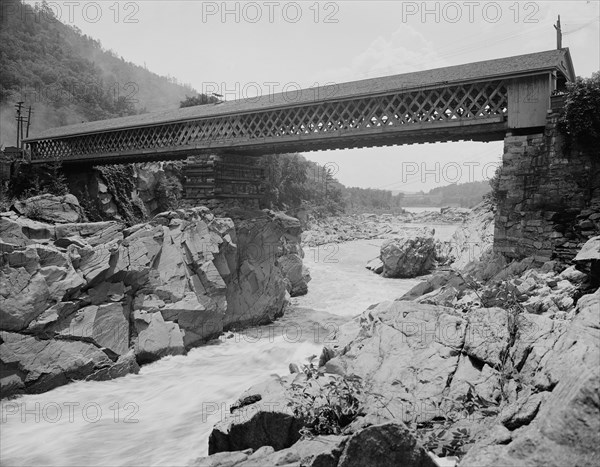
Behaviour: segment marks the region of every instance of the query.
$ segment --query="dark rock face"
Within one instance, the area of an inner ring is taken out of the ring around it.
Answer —
[[[403,424],[395,423],[387,423],[383,424],[370,426],[361,430],[349,437],[338,463],[337,467],[361,467],[365,465],[383,467],[410,466],[419,467],[435,467],[436,465],[422,447],[418,445],[415,438]]]
[[[46,390],[74,379],[94,378],[101,379],[121,375],[138,368],[131,355],[141,364],[169,355],[178,355],[219,335],[224,329],[250,324],[267,323],[282,314],[286,301],[286,279],[277,261],[283,254],[292,255],[292,243],[300,234],[299,221],[284,215],[261,211],[240,213],[235,222],[228,218],[217,218],[203,207],[158,214],[152,221],[127,228],[118,222],[44,224],[10,213],[0,215],[0,242],[3,252],[0,258],[0,331],[7,331],[0,346],[0,368],[4,398],[14,393]]]
[[[241,395],[237,402],[232,406],[231,415],[216,425],[210,435],[209,440],[209,455],[225,451],[236,451],[250,449],[255,450],[263,446],[271,446],[277,451],[291,446],[300,439],[300,430],[303,426],[302,422],[294,417],[289,409],[286,391],[287,386],[285,381],[274,379],[249,389]]]

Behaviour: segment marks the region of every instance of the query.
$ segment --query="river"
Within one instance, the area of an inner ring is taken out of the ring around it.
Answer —
[[[362,240],[347,243],[305,249],[305,263],[310,269],[312,278],[307,296],[292,298],[293,310],[285,317],[284,326],[267,326],[223,337],[212,344],[191,350],[186,356],[167,357],[143,367],[139,374],[102,382],[75,382],[39,395],[27,395],[1,404],[1,431],[0,462],[1,466],[138,466],[187,465],[194,459],[207,453],[208,436],[214,424],[229,411],[229,406],[248,387],[274,374],[287,375],[289,362],[305,362],[308,355],[318,355],[323,347],[315,340],[316,332],[312,322],[302,319],[307,310],[326,311],[338,317],[332,327],[362,312],[371,304],[398,297],[417,283],[416,279],[385,279],[365,269],[366,262],[379,254],[380,240]],[[436,226],[436,238],[448,240],[456,226]]]

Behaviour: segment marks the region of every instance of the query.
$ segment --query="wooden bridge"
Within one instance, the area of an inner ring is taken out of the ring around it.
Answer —
[[[80,124],[52,129],[26,140],[32,164],[58,160],[67,163],[105,164],[180,159],[199,154],[222,154],[255,155],[446,141],[470,140],[483,141],[502,140],[508,130],[526,131],[544,126],[551,94],[576,78],[568,49],[555,50],[417,72],[351,82],[318,88],[148,114]]]

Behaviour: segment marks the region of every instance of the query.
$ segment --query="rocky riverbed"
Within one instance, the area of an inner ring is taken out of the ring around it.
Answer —
[[[532,257],[510,263],[492,252],[489,234],[491,215],[481,212],[456,233],[455,239],[462,238],[464,255],[459,255],[451,266],[426,277],[397,300],[375,304],[339,329],[334,342],[324,347],[320,357],[301,367],[292,366],[290,376],[273,378],[245,391],[232,407],[232,413],[214,427],[209,444],[210,457],[198,459],[193,465],[226,466],[274,465],[317,466],[403,465],[420,466],[455,465],[458,460],[460,466],[597,465],[600,461],[597,434],[600,430],[600,292],[594,271],[600,259],[599,238],[592,239],[572,265],[557,262],[537,263]],[[468,243],[477,239],[477,249]]]
[[[338,243],[360,239],[391,238],[419,229],[421,227],[413,224],[427,225],[436,224],[460,224],[469,217],[471,210],[463,208],[443,208],[438,211],[426,211],[418,213],[406,212],[400,215],[382,214],[360,214],[330,217],[322,219],[310,219],[302,235],[302,244],[310,247],[331,243]]]
[[[254,328],[261,336],[220,333],[224,330],[271,321],[284,309],[287,293],[300,294],[306,287],[306,271],[298,265],[303,255],[298,245],[300,222],[279,213],[234,212],[220,219],[204,208],[159,214],[150,222],[131,227],[116,223],[87,223],[71,218],[72,200],[60,200],[61,222],[52,224],[28,219],[29,209],[0,216],[5,284],[12,287],[7,317],[11,327],[2,333],[3,384],[16,392],[40,392],[73,379],[105,379],[165,354],[139,351],[140,346],[179,340],[139,339],[158,320],[171,332],[177,326],[181,342],[167,358],[142,368],[141,373],[113,381],[79,383],[54,390],[45,401],[79,400],[77,395],[115,383],[90,400],[103,400],[109,408],[121,383],[140,403],[141,424],[132,432],[119,425],[121,436],[141,442],[148,434],[165,437],[152,415],[157,413],[170,427],[166,445],[177,442],[177,453],[155,447],[135,456],[119,445],[121,465],[178,464],[197,456],[189,465],[209,466],[256,465],[333,466],[438,465],[596,465],[600,459],[596,437],[599,427],[600,295],[597,278],[600,238],[591,239],[571,265],[558,262],[538,263],[531,258],[510,262],[492,252],[493,211],[485,204],[472,211],[448,244],[450,263],[419,279],[387,279],[364,270],[368,255],[337,269],[333,266],[353,253],[306,248],[304,262],[320,261],[317,277],[328,270],[335,288],[326,295],[340,295],[338,316],[298,307],[268,327]],[[74,311],[47,313],[20,296],[14,284],[43,284],[47,285],[45,300],[78,305]],[[11,434],[10,460],[18,460],[21,426],[15,419],[34,399],[3,403]],[[357,274],[368,274],[373,288],[386,284],[387,299],[355,297],[357,277],[348,274],[355,265]],[[177,400],[183,392],[194,401],[182,421],[175,415],[183,408],[162,399],[162,392]],[[104,318],[108,324],[127,322],[128,339],[114,342],[119,333],[102,333]],[[83,444],[108,463],[115,464],[116,457],[98,452],[85,439],[90,423],[76,425]],[[189,357],[177,356],[210,338],[203,330],[217,330],[223,344],[192,349]],[[52,464],[79,465],[81,445],[77,440],[66,463],[56,450]],[[86,260],[110,245],[108,261],[88,268]],[[398,223],[398,232],[381,232],[369,254],[388,236],[406,235],[410,229]],[[60,348],[73,344],[91,348],[102,360]],[[29,450],[26,463],[42,461],[51,451]],[[210,327],[194,327],[206,309],[214,312]],[[60,282],[76,276],[87,282],[73,288]],[[206,423],[215,424],[208,441],[209,457],[201,457],[206,448]],[[108,267],[91,281],[84,272]],[[139,383],[151,380],[156,389],[149,394]],[[225,287],[216,287],[219,277],[209,274],[212,263]],[[65,363],[77,364],[90,362],[65,373]],[[295,254],[284,271],[280,259]],[[209,238],[197,243],[193,236],[208,232]],[[106,409],[102,421],[111,422],[114,414]],[[49,428],[36,423],[35,430],[50,434]],[[60,367],[52,363],[57,356],[66,355]],[[88,322],[96,332],[81,333]],[[184,272],[161,276],[162,269]],[[61,437],[60,449],[73,443]],[[52,271],[61,279],[45,281]],[[11,278],[17,273],[25,277],[21,283]],[[279,367],[290,362],[288,376]],[[257,382],[237,398],[232,395]],[[316,355],[303,365],[302,356]],[[185,309],[183,300],[196,299]]]

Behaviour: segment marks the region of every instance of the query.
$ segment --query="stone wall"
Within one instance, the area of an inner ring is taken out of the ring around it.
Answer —
[[[597,148],[583,148],[575,144],[568,147],[557,128],[559,113],[550,113],[543,133],[525,135],[507,134],[504,143],[503,163],[499,178],[499,198],[495,226],[494,250],[510,258],[535,257],[539,262],[554,259],[570,261],[588,238],[600,234],[600,161]]]

